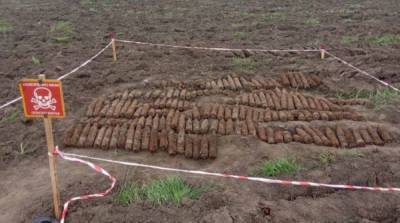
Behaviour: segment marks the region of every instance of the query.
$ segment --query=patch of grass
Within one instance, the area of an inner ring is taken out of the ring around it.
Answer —
[[[256,175],[267,177],[276,176],[284,174],[288,174],[296,172],[301,169],[300,165],[293,159],[289,158],[284,158],[282,159],[281,159],[265,161],[260,168],[256,173]]]
[[[360,42],[360,38],[356,36],[343,36],[340,41],[342,45],[343,44],[346,45]]]
[[[328,152],[324,152],[319,155],[319,159],[320,163],[322,163],[324,165],[328,165],[336,161],[336,155],[333,153]]]
[[[0,123],[12,123],[17,121],[19,117],[19,112],[17,111],[13,111],[1,120]]]
[[[340,99],[369,99],[372,104],[375,108],[379,108],[388,104],[392,102],[397,99],[400,99],[400,93],[390,88],[383,88],[385,89],[369,90],[364,89],[358,90],[356,90],[348,92],[341,92],[337,93],[336,97]]]
[[[362,152],[352,149],[350,150],[340,150],[338,151],[338,155],[345,157],[364,157],[364,154]]]
[[[240,40],[246,40],[249,36],[249,34],[245,32],[235,32],[233,35],[235,39]]]
[[[35,65],[39,65],[41,63],[39,59],[37,57],[33,56],[32,57],[32,63]]]
[[[250,12],[242,12],[241,11],[240,16],[246,18],[250,18],[255,16],[255,14]]]
[[[250,71],[255,69],[257,65],[257,64],[254,60],[250,58],[246,58],[234,57],[232,62],[234,69],[242,71]]]
[[[315,27],[320,25],[320,21],[316,18],[310,18],[306,20],[305,23],[307,26]]]
[[[52,40],[53,40],[58,43],[67,43],[70,41],[71,41],[75,34],[72,24],[68,21],[59,21],[51,27],[50,31]]]
[[[12,31],[13,29],[10,23],[3,19],[0,19],[0,33],[6,33]]]
[[[387,45],[396,44],[400,44],[400,35],[388,34],[383,34],[385,35],[377,36],[370,36],[365,39],[366,42],[369,43],[381,45]]]
[[[340,41],[342,45],[343,44],[346,45],[356,43],[364,43],[380,45],[385,45],[400,44],[400,35],[390,34],[383,34],[385,35],[375,36],[369,36],[361,38],[362,37],[354,36],[343,36]]]
[[[274,11],[276,12],[271,12],[263,15],[263,20],[267,22],[277,21],[284,20],[286,19],[287,15],[287,13],[282,11]]]
[[[27,152],[26,151],[27,145],[23,142],[21,142],[20,145],[20,154],[23,155]]]
[[[134,202],[143,201],[148,201],[154,204],[159,204],[172,203],[176,205],[180,205],[183,199],[187,197],[188,198],[195,199],[199,197],[205,190],[201,188],[195,188],[188,184],[179,177],[167,177],[167,178],[154,181],[147,185],[140,186],[137,184],[124,185],[117,194],[116,199],[117,202],[123,205],[128,205]]]

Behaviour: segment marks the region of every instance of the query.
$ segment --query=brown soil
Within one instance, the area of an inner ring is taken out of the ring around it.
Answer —
[[[16,86],[19,79],[45,73],[48,78],[57,78],[94,54],[109,41],[108,34],[114,30],[123,39],[185,45],[282,49],[291,48],[314,47],[322,42],[333,52],[363,69],[367,70],[381,79],[395,84],[400,81],[398,45],[378,45],[361,41],[348,45],[340,43],[343,36],[367,37],[400,32],[397,24],[400,8],[396,0],[378,1],[287,1],[121,1],[115,4],[108,1],[35,1],[27,2],[1,0],[0,18],[9,22],[14,30],[0,34],[0,96],[2,103],[19,95]],[[187,175],[181,176],[191,184],[211,187],[197,200],[185,200],[182,206],[154,206],[143,202],[123,207],[113,201],[115,193],[105,198],[73,203],[67,219],[71,222],[329,222],[398,222],[400,218],[400,194],[269,185],[257,183]],[[54,121],[56,140],[60,145],[67,129],[76,120],[84,116],[89,103],[102,94],[110,93],[125,87],[142,86],[145,80],[149,81],[170,79],[189,80],[224,77],[229,74],[245,75],[249,77],[277,77],[281,73],[292,70],[323,77],[325,85],[309,94],[330,97],[337,91],[366,88],[371,89],[379,86],[331,59],[320,60],[318,53],[294,54],[254,54],[164,49],[122,44],[118,44],[118,61],[113,64],[110,49],[85,68],[63,81],[68,118]],[[400,152],[396,143],[390,143],[383,147],[370,145],[349,150],[359,152],[363,155],[342,155],[342,149],[297,143],[281,144],[267,144],[253,137],[221,136],[218,141],[219,154],[216,160],[191,160],[159,153],[136,153],[120,150],[105,151],[86,149],[68,149],[71,152],[173,167],[232,173],[246,175],[252,173],[263,160],[291,156],[304,165],[304,170],[280,178],[306,180],[321,182],[378,186],[400,186]],[[1,111],[0,136],[0,218],[2,222],[30,222],[33,217],[42,214],[51,214],[51,198],[43,127],[41,121],[12,118],[16,111],[21,117],[21,105],[15,105]],[[108,180],[82,166],[59,160],[58,164],[62,201],[73,196],[104,190],[108,185]],[[119,185],[125,181],[147,182],[173,173],[103,164],[119,181]],[[367,117],[368,122],[379,124],[398,132],[399,104],[393,104],[378,112],[361,106],[357,109]],[[58,21],[70,21],[76,31],[73,38],[68,44],[59,44],[51,40],[50,27]],[[337,155],[335,161],[326,165],[321,164],[319,156],[327,151]],[[248,58],[252,63],[245,65],[233,65],[233,57]],[[344,120],[337,122],[357,127],[357,122]],[[216,102],[222,98],[206,97],[201,100]],[[42,62],[38,65],[32,64],[32,55]],[[276,126],[284,128],[286,123],[275,122]],[[313,121],[317,125],[330,124],[323,121]],[[27,149],[21,154],[21,147]]]

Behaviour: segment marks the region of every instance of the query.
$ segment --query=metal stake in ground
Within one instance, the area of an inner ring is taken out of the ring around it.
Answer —
[[[58,184],[55,159],[53,155],[54,148],[54,142],[52,124],[51,118],[61,118],[65,116],[64,104],[61,83],[59,80],[46,80],[44,74],[39,75],[37,80],[32,79],[20,81],[19,86],[22,97],[24,112],[26,117],[36,117],[43,118],[46,137],[49,159],[49,165],[54,208],[54,214],[56,218],[60,219],[60,194]]]

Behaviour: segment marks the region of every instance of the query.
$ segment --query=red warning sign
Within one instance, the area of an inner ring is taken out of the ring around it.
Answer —
[[[48,117],[61,118],[65,116],[64,102],[63,97],[61,81],[57,80],[44,80],[24,79],[19,82],[19,87],[23,102],[24,113],[26,117],[43,117],[47,115]]]

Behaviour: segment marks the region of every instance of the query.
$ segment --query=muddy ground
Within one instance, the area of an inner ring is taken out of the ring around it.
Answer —
[[[48,78],[55,78],[67,72],[91,56],[108,43],[110,32],[117,32],[118,38],[171,44],[226,47],[237,47],[277,49],[318,47],[322,42],[331,51],[383,80],[396,84],[400,81],[398,42],[373,41],[379,37],[400,34],[398,25],[400,6],[396,0],[374,1],[287,1],[120,1],[116,4],[106,0],[58,1],[22,1],[0,0],[0,18],[9,24],[7,31],[0,33],[0,97],[2,103],[19,95],[15,84],[23,77],[33,77],[44,72]],[[400,194],[281,186],[186,175],[181,175],[185,180],[197,186],[205,185],[212,188],[197,200],[185,200],[182,206],[152,206],[143,202],[124,207],[114,202],[115,193],[103,199],[73,203],[68,218],[69,222],[327,222],[400,222]],[[322,76],[327,85],[313,94],[334,96],[337,91],[349,91],[353,89],[372,89],[378,86],[330,58],[321,61],[318,54],[256,54],[250,56],[250,64],[244,65],[233,64],[234,57],[245,57],[228,53],[164,49],[122,44],[118,44],[118,62],[112,63],[111,50],[107,51],[86,67],[63,81],[68,117],[54,122],[56,141],[60,143],[67,127],[85,113],[86,107],[95,97],[128,85],[139,84],[144,80],[213,78],[233,73],[255,76],[272,76],[290,69]],[[225,136],[219,139],[220,153],[216,161],[192,161],[159,153],[155,154],[92,150],[68,149],[73,152],[167,166],[248,175],[264,160],[290,156],[295,157],[307,168],[295,174],[279,177],[286,179],[303,179],[329,183],[345,183],[374,186],[400,186],[399,144],[390,144],[383,147],[372,146],[351,150],[355,152],[344,155],[338,149],[293,143],[289,144],[269,145],[248,137]],[[30,222],[34,216],[51,213],[51,198],[43,126],[39,120],[26,121],[22,117],[20,104],[1,110],[0,133],[0,218],[2,222]],[[58,165],[61,191],[63,201],[72,196],[105,189],[109,182],[83,166],[60,161]],[[103,164],[121,183],[125,180],[144,182],[171,174],[162,172]],[[399,119],[399,105],[394,103],[378,111],[371,109],[367,111],[371,121],[398,128]],[[67,43],[56,43],[50,27],[60,21],[71,22],[74,31]],[[322,166],[319,156],[327,151],[338,155],[334,162]],[[266,207],[271,208],[270,216],[260,210]],[[39,59],[41,64],[33,64],[32,57]]]

